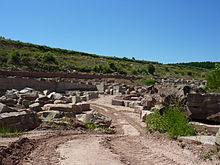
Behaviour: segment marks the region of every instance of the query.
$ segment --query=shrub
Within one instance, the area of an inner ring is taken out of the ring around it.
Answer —
[[[214,70],[211,74],[206,77],[207,83],[207,87],[210,89],[216,89],[220,87],[220,69],[218,68]]]
[[[153,75],[156,69],[155,68],[153,64],[149,64],[148,68],[148,72]]]
[[[162,133],[168,133],[169,137],[175,139],[179,136],[186,136],[195,135],[195,129],[188,123],[189,121],[188,119],[182,111],[182,109],[180,106],[174,105],[175,106],[170,106],[166,107],[163,113],[162,113],[158,110],[149,117],[146,121],[148,130],[151,132],[158,131]]]
[[[79,66],[78,65],[75,69],[80,72],[90,72],[92,70],[86,66],[82,65]]]
[[[55,63],[56,65],[57,61],[56,58],[51,54],[45,54],[41,55],[41,58],[43,62],[48,63]]]
[[[7,63],[9,57],[8,56],[8,52],[2,50],[1,52],[0,50],[0,63],[4,64]]]
[[[144,79],[143,78],[142,83],[147,86],[156,85],[154,84],[158,81],[154,80],[148,80]]]
[[[20,57],[20,53],[17,51],[15,51],[10,54],[9,63],[14,64],[19,64]]]

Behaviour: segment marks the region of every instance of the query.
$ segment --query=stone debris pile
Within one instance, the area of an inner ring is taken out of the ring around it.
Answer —
[[[85,101],[98,98],[99,93],[96,91],[88,91],[84,92],[80,91],[67,91],[64,93],[51,92],[48,90],[41,91],[37,91],[32,88],[27,88],[20,90],[13,89],[5,91],[0,98],[0,126],[7,129],[30,130],[35,128],[40,125],[41,121],[47,121],[64,117],[76,118],[76,114],[81,114],[86,111],[90,111],[90,104]]]

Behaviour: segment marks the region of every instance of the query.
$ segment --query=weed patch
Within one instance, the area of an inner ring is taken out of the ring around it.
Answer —
[[[100,129],[104,131],[108,130],[108,128],[104,126],[96,125],[93,123],[85,123],[85,127],[91,130],[93,130]]]
[[[24,132],[20,130],[11,130],[7,128],[0,128],[0,136],[3,137],[16,137],[22,135]]]
[[[182,111],[182,108],[179,106],[175,105],[173,106],[168,106],[166,107],[164,112],[162,114],[159,110],[154,113],[146,120],[147,128],[150,132],[153,132],[158,131],[162,133],[168,133],[169,137],[175,139],[179,136],[186,136],[195,135],[195,130],[189,123],[189,121]]]

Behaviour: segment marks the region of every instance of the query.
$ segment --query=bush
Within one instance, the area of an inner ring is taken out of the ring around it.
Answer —
[[[154,84],[158,81],[154,80],[148,80],[144,79],[143,78],[142,83],[147,86],[156,85]]]
[[[179,136],[186,136],[195,135],[195,129],[188,123],[189,121],[188,119],[182,111],[182,108],[179,106],[175,105],[166,107],[163,113],[162,114],[159,110],[152,114],[146,121],[148,130],[151,132],[158,131],[162,133],[168,133],[169,137],[175,139]]]
[[[19,64],[20,57],[20,53],[17,51],[15,51],[10,54],[9,63],[12,64]]]
[[[156,69],[155,69],[154,65],[150,64],[149,64],[148,68],[148,72],[153,75]]]
[[[218,68],[214,70],[211,74],[206,77],[207,83],[207,87],[210,89],[216,89],[220,87],[220,69]]]
[[[4,50],[0,51],[0,63],[5,64],[7,63],[9,57],[8,56],[8,52],[6,51],[2,51]]]
[[[45,54],[41,55],[41,58],[43,62],[48,63],[53,63],[57,64],[57,61],[55,57],[51,54]]]

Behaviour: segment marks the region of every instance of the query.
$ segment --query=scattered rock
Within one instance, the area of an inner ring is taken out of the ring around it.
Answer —
[[[10,108],[4,104],[0,103],[0,113],[7,113],[12,112],[16,112],[16,110]]]
[[[145,109],[151,109],[156,103],[156,99],[149,95],[147,95],[141,100],[141,104],[144,108]]]
[[[145,122],[146,120],[150,115],[150,114],[154,113],[153,112],[146,110],[142,110],[140,114],[140,118],[142,122]]]
[[[7,97],[4,96],[0,97],[0,102],[7,105],[8,106],[15,106],[17,104],[17,100],[15,99],[9,98],[5,98]]]
[[[38,117],[36,113],[29,112],[25,111],[19,111],[19,112],[1,113],[0,116],[0,126],[4,128],[6,128],[12,130],[30,130],[35,128],[40,125],[41,121]]]
[[[29,106],[30,110],[37,112],[42,111],[42,109],[40,103],[34,103],[30,105]]]
[[[99,113],[92,113],[90,114],[86,114],[84,119],[83,120],[84,123],[94,123],[92,124],[108,127],[110,127],[112,120],[112,119],[105,116]]]

